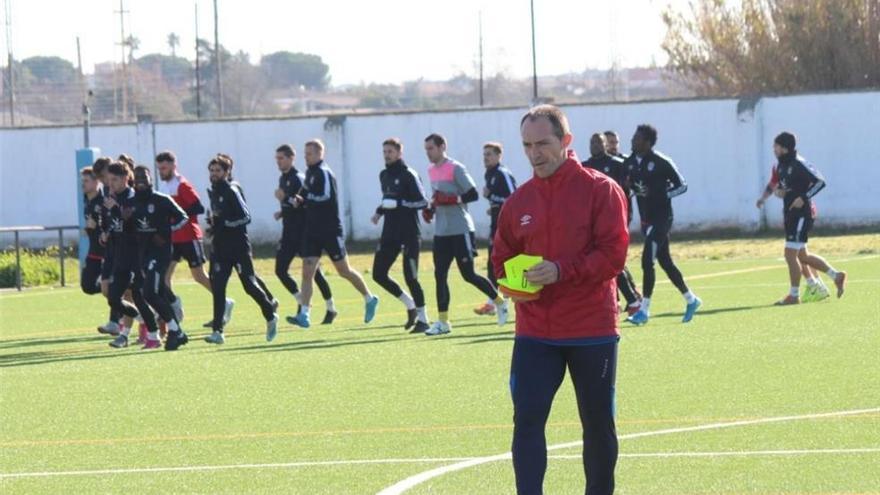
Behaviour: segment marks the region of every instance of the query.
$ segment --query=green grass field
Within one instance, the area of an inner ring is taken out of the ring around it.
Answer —
[[[452,334],[434,339],[404,333],[402,305],[384,292],[377,320],[364,327],[361,298],[337,276],[330,277],[341,314],[335,325],[301,330],[283,324],[274,343],[265,343],[263,320],[234,277],[229,286],[237,304],[226,346],[216,347],[200,342],[210,311],[209,293],[178,275],[176,288],[184,300],[190,344],[177,353],[112,350],[93,327],[106,320],[106,303],[72,288],[0,293],[0,493],[375,493],[413,475],[470,458],[491,456],[509,451],[512,410],[507,385],[513,326],[502,328],[470,311],[483,297],[452,271]],[[682,299],[659,271],[650,324],[639,328],[623,325],[618,376],[618,429],[621,439],[617,493],[626,494],[857,494],[880,492],[880,234],[818,238],[810,245],[851,276],[845,298],[781,308],[771,305],[788,290],[780,240],[696,241],[673,244],[673,253],[704,306],[692,324],[681,325]],[[511,462],[504,459],[450,472],[414,486],[407,494],[489,494],[514,492]],[[583,475],[577,447],[552,450],[545,488],[548,494],[582,493]],[[558,393],[547,431],[550,446],[579,440],[580,428],[570,381]],[[296,309],[272,274],[271,260],[259,260],[258,269],[282,301],[282,313]],[[430,256],[423,256],[422,276],[432,315],[436,316]],[[371,256],[356,255],[354,264],[366,272]],[[737,421],[747,422],[723,428],[688,428]],[[635,245],[629,265],[638,274]]]

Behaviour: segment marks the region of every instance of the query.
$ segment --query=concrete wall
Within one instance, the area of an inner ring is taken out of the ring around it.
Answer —
[[[880,219],[880,146],[877,139],[880,126],[880,91],[765,98],[756,101],[724,100],[671,101],[624,104],[566,106],[575,134],[574,147],[583,159],[587,156],[590,133],[615,128],[626,144],[637,123],[650,122],[660,131],[657,148],[674,159],[689,184],[688,193],[674,200],[678,229],[706,230],[720,227],[759,228],[764,214],[770,226],[781,224],[781,204],[774,199],[762,214],[753,204],[767,179],[773,159],[771,148],[774,135],[785,129],[799,136],[799,150],[825,174],[829,186],[818,197],[821,225],[848,225],[874,223]],[[276,238],[281,226],[271,218],[277,206],[272,193],[278,181],[273,152],[279,143],[290,142],[300,151],[296,164],[302,168],[302,142],[320,136],[328,146],[327,161],[337,174],[348,235],[356,239],[375,239],[381,230],[368,221],[379,199],[378,173],[383,166],[380,143],[388,136],[399,136],[405,144],[404,157],[428,182],[422,140],[429,132],[440,132],[449,139],[449,154],[465,164],[482,187],[481,143],[499,139],[507,148],[504,161],[522,183],[532,174],[519,146],[518,122],[523,109],[505,109],[306,118],[100,126],[92,129],[92,144],[108,155],[130,152],[140,163],[150,163],[155,150],[172,149],[178,155],[182,171],[203,193],[207,185],[206,163],[215,152],[224,151],[235,158],[235,176],[244,186],[254,218],[251,233],[260,241]],[[0,226],[73,224],[77,222],[74,150],[82,145],[82,129],[75,127],[0,130]],[[489,228],[483,200],[470,208],[481,234]]]

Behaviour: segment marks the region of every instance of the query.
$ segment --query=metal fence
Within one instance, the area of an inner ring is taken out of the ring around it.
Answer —
[[[21,249],[20,238],[20,233],[25,232],[45,232],[58,231],[58,236],[60,275],[60,282],[62,287],[66,286],[65,263],[65,248],[64,230],[79,230],[79,226],[13,226],[11,227],[0,227],[0,234],[5,233],[13,233],[14,237],[14,246],[16,261],[16,287],[20,292],[22,288],[22,275],[20,253]]]

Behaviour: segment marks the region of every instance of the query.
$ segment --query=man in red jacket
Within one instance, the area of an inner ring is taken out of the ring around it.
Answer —
[[[503,205],[495,238],[492,261],[499,279],[505,277],[504,262],[519,254],[540,255],[544,261],[526,271],[525,276],[530,283],[544,286],[536,300],[517,300],[516,334],[511,365],[510,385],[514,408],[514,429],[512,450],[517,489],[519,494],[540,494],[547,462],[545,427],[554,396],[568,368],[574,385],[583,431],[583,461],[587,480],[586,495],[612,494],[618,447],[614,418],[614,392],[618,334],[615,276],[623,270],[629,240],[625,197],[620,187],[605,175],[582,167],[570,146],[573,138],[567,119],[559,108],[542,104],[531,109],[521,120],[521,133],[525,152],[534,170],[534,177],[519,188]]]
[[[187,224],[182,228],[172,233],[172,260],[166,274],[165,283],[171,298],[171,305],[179,322],[183,317],[182,301],[171,289],[173,276],[177,263],[183,260],[187,261],[193,279],[208,290],[212,292],[210,280],[204,269],[206,259],[202,239],[202,233],[198,221],[198,215],[205,213],[205,209],[201,202],[196,190],[190,182],[178,172],[176,154],[167,150],[159,153],[155,159],[160,179],[157,187],[159,191],[170,196],[190,216]],[[228,322],[234,302],[232,299],[227,299],[224,319]]]

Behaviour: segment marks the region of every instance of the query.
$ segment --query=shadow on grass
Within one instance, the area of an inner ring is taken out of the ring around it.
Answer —
[[[740,306],[719,308],[705,309],[701,309],[697,311],[695,318],[702,316],[736,312],[747,311],[755,309],[768,308],[776,307],[772,304],[762,305]],[[677,317],[679,318],[683,316],[683,312],[666,312],[650,316],[653,318],[668,318]]]
[[[95,342],[108,341],[109,337],[101,335],[90,335],[86,336],[77,336],[73,337],[69,336],[53,338],[21,339],[0,340],[0,349],[12,349],[26,347],[30,347],[46,345],[52,345],[74,343]]]

